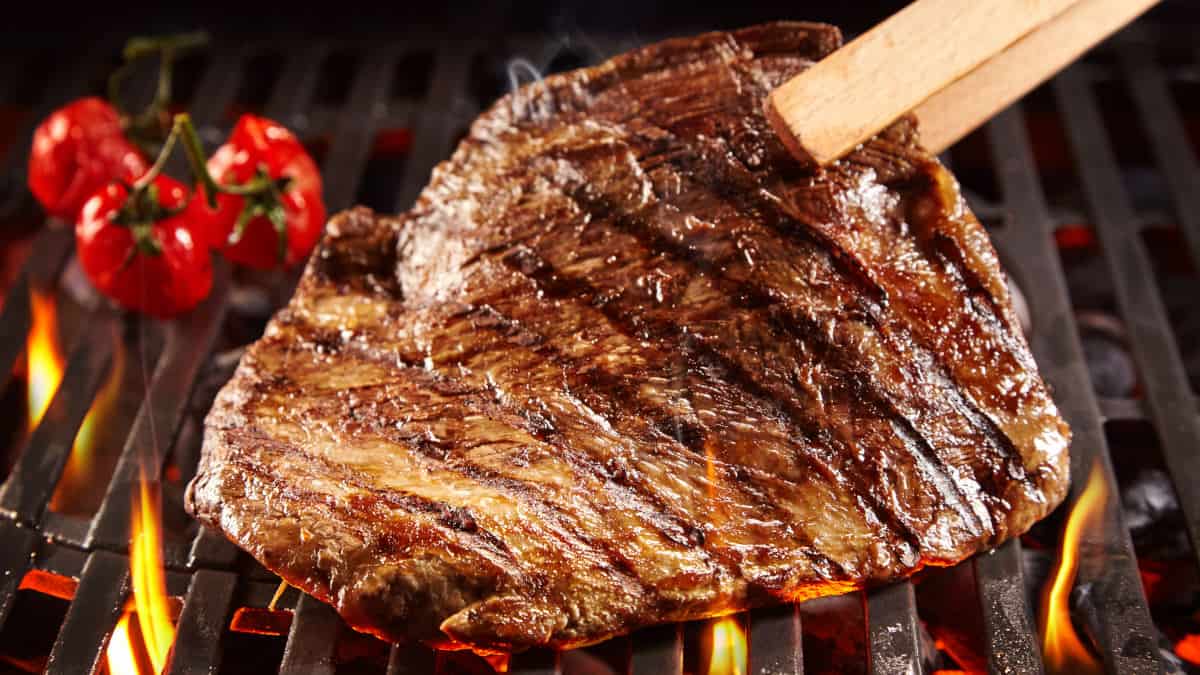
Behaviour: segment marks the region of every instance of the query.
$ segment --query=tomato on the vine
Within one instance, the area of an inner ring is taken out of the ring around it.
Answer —
[[[161,318],[169,318],[193,308],[209,294],[213,278],[212,264],[208,246],[195,239],[187,219],[188,191],[180,182],[159,174],[145,189],[132,191],[126,184],[112,183],[95,192],[82,207],[76,227],[77,252],[82,266],[96,288],[125,308]]]
[[[190,217],[198,230],[205,231],[208,243],[234,262],[260,269],[291,266],[306,259],[319,238],[325,222],[326,211],[322,196],[322,182],[316,164],[298,139],[286,128],[270,119],[245,113],[238,120],[227,142],[207,162],[207,169],[215,181],[225,187],[242,188],[258,185],[265,187],[248,196],[221,192],[216,195],[217,207],[214,211],[199,195],[194,201]]]
[[[117,109],[100,98],[89,97],[76,100],[52,112],[35,130],[28,166],[28,183],[32,192],[48,213],[70,220],[75,219],[85,201],[95,192],[114,180],[134,181],[148,170],[149,165],[137,147],[125,137]]]

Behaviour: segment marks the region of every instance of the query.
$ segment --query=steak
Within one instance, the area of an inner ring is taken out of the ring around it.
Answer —
[[[504,97],[478,119],[408,213],[392,218],[358,207],[333,218],[293,297],[246,354],[207,418],[203,461],[188,493],[188,509],[294,585],[334,605],[352,627],[386,638],[486,650],[581,646],[647,626],[848,591],[904,578],[926,565],[949,565],[1022,533],[1061,502],[1068,485],[1068,431],[1038,374],[1014,313],[996,254],[947,170],[919,146],[914,120],[901,120],[836,164],[821,170],[791,158],[762,114],[767,92],[840,46],[837,29],[817,24],[776,23],[654,44],[587,69],[551,76]]]

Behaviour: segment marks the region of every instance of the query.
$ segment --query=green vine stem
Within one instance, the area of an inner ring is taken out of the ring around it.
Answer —
[[[217,208],[217,193],[224,191],[207,169],[207,159],[201,140],[189,114],[181,113],[175,116],[170,138],[182,136],[184,149],[193,178],[201,185],[210,208]]]
[[[110,75],[108,82],[108,98],[122,115],[127,132],[144,150],[167,134],[167,114],[172,95],[174,63],[179,55],[189,50],[205,45],[210,38],[203,32],[191,32],[158,37],[136,37],[129,40],[122,51],[124,63]],[[136,63],[153,55],[159,55],[158,79],[154,97],[150,103],[135,114],[130,111],[121,94],[122,85]]]

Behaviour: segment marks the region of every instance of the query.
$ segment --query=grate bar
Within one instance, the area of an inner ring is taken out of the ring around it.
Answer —
[[[390,675],[428,675],[436,672],[437,652],[419,643],[393,645],[389,655],[389,660],[386,673]]]
[[[243,48],[236,46],[211,49],[215,57],[206,69],[204,74],[197,86],[191,106],[191,114],[202,135],[206,132],[215,132],[217,127],[224,127],[225,115],[229,104],[235,95],[243,74],[242,63],[245,52]]]
[[[229,273],[227,265],[218,262],[215,266],[213,287],[209,297],[195,309],[170,324],[171,331],[165,350],[156,367],[152,381],[140,408],[100,508],[90,527],[85,543],[86,548],[100,547],[116,551],[125,551],[129,538],[130,489],[136,482],[141,458],[153,452],[152,476],[157,476],[164,458],[171,447],[177,434],[200,369],[211,352],[222,325],[228,297]]]
[[[632,650],[630,668],[630,675],[680,675],[683,671],[683,641],[682,624],[668,625],[653,627],[639,631],[632,636]]]
[[[1038,631],[1026,599],[1019,540],[1013,539],[993,551],[975,556],[973,562],[984,628],[989,670],[993,675],[1012,673],[1038,674],[1043,672],[1042,658],[1037,638]]]
[[[748,671],[749,675],[801,675],[803,671],[803,662],[801,620],[798,606],[789,604],[778,607],[760,609],[750,613]]]
[[[109,367],[113,346],[111,340],[86,338],[79,341],[68,362],[62,379],[43,417],[22,450],[13,471],[0,489],[0,513],[28,524],[39,523],[73,450],[75,436],[85,417]],[[102,336],[110,334],[105,321],[93,313],[85,325],[95,326]]]
[[[227,569],[233,567],[238,557],[238,550],[222,533],[201,524],[189,552],[187,566],[192,569],[201,568],[216,568]]]
[[[369,51],[369,58],[355,76],[349,95],[349,105],[341,111],[330,150],[322,166],[326,203],[334,211],[349,207],[352,203],[364,172],[377,123],[385,108],[386,96],[397,54],[392,49],[376,48]]]
[[[288,57],[280,76],[274,85],[271,95],[265,108],[266,115],[291,129],[307,130],[308,122],[304,112],[308,109],[319,76],[321,64],[327,55],[327,46],[324,42],[294,47],[286,50]]]
[[[1200,265],[1200,164],[1194,154],[1186,130],[1175,105],[1162,71],[1153,64],[1147,46],[1137,49],[1127,45],[1119,54],[1121,67],[1142,121],[1142,127],[1169,187],[1181,226],[1189,245],[1192,262]]]
[[[10,611],[18,589],[34,553],[39,536],[34,530],[23,527],[11,520],[0,520],[0,540],[6,544],[0,550],[0,629],[2,629]]]
[[[458,42],[452,45],[444,45],[435,50],[435,65],[429,93],[421,107],[421,112],[415,125],[412,149],[405,168],[401,191],[396,206],[401,211],[409,209],[428,180],[435,165],[445,158],[453,140],[455,115],[451,111],[461,104],[463,92],[467,90],[470,56],[475,53],[475,46],[469,43]]]
[[[28,259],[23,266],[0,311],[0,390],[6,386],[16,363],[25,350],[31,319],[30,293],[32,288],[43,288],[54,283],[74,244],[74,232],[68,228],[53,228],[47,227],[37,234],[31,246]]]
[[[1015,106],[999,114],[987,128],[1001,187],[1010,216],[1005,236],[1022,263],[1017,270],[1022,287],[1041,289],[1027,297],[1035,330],[1030,343],[1043,375],[1054,393],[1062,414],[1072,428],[1071,470],[1073,475],[1071,503],[1078,496],[1094,461],[1099,461],[1109,488],[1117,485],[1109,462],[1107,444],[1072,311],[1063,271],[1052,238],[1053,228],[1035,166],[1020,107]],[[1079,583],[1091,584],[1094,597],[1107,599],[1110,615],[1101,618],[1100,643],[1108,649],[1109,668],[1121,672],[1157,672],[1153,628],[1140,582],[1130,539],[1119,510],[1106,509],[1101,530],[1105,539],[1103,565],[1081,565]]]
[[[535,649],[513,655],[510,662],[509,671],[512,675],[561,675],[560,652],[546,649]]]
[[[280,675],[335,675],[335,646],[342,626],[341,619],[332,607],[304,593],[297,605],[279,671]]]
[[[127,561],[124,557],[107,551],[96,551],[90,554],[83,568],[80,582],[53,647],[46,668],[46,675],[74,675],[93,672],[100,660],[109,632],[114,626],[124,606],[129,582]]]
[[[1200,565],[1200,464],[1195,461],[1196,448],[1200,448],[1200,429],[1186,372],[1154,280],[1153,268],[1140,237],[1133,225],[1137,220],[1118,171],[1116,161],[1091,90],[1075,68],[1056,79],[1055,93],[1061,109],[1092,218],[1108,265],[1116,298],[1129,334],[1132,350],[1141,372],[1150,416],[1161,440],[1164,459],[1170,472],[1193,546],[1194,560]]]
[[[865,595],[865,611],[868,627],[868,669],[874,675],[898,675],[903,674],[920,675],[922,671],[920,659],[920,642],[914,590],[910,582],[905,581],[877,589]]]
[[[218,671],[221,655],[221,641],[232,603],[237,577],[232,573],[208,570],[198,570],[192,576],[177,625],[177,631],[169,668],[170,675],[207,675]]]

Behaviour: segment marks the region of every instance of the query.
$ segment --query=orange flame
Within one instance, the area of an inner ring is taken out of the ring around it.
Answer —
[[[139,490],[132,502],[132,532],[130,552],[134,607],[140,631],[141,642],[144,647],[154,673],[163,673],[175,636],[175,632],[167,594],[162,556],[160,506],[159,495],[142,473],[139,480]],[[132,646],[132,632],[128,628],[130,613],[128,609],[109,642],[107,658],[110,675],[140,675]],[[126,637],[118,639],[123,623]]]
[[[1079,547],[1083,532],[1094,520],[1102,515],[1109,495],[1100,463],[1096,461],[1093,465],[1086,487],[1071,511],[1064,530],[1058,568],[1050,584],[1046,585],[1042,604],[1043,646],[1045,664],[1049,673],[1098,673],[1102,671],[1101,666],[1075,631],[1070,618],[1069,597],[1075,582],[1078,563]]]
[[[744,675],[747,671],[748,650],[746,637],[738,621],[733,617],[726,617],[714,622],[711,634],[712,644],[711,655],[707,671],[707,675]]]
[[[63,377],[64,361],[59,346],[56,303],[52,295],[36,289],[31,289],[30,297],[31,321],[27,344],[28,386],[27,392],[28,428],[31,432],[42,419]]]
[[[109,675],[136,675],[139,671],[138,662],[131,637],[130,620],[132,615],[127,611],[119,621],[110,639],[106,654]]]

